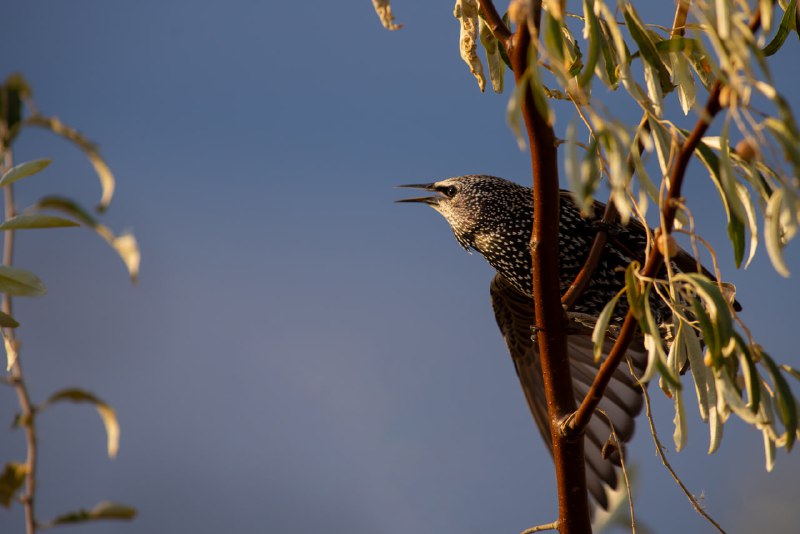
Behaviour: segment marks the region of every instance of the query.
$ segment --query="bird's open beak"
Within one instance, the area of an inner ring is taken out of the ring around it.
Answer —
[[[397,200],[398,203],[423,203],[434,206],[437,205],[441,197],[439,196],[433,196],[431,197],[417,197]],[[407,188],[422,189],[428,191],[435,191],[433,182],[428,184],[410,184],[395,186],[402,188]]]

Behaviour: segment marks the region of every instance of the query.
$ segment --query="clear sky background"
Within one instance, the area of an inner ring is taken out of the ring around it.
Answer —
[[[38,514],[43,519],[109,498],[134,505],[141,513],[134,522],[80,526],[64,532],[129,533],[179,532],[511,533],[556,518],[553,467],[527,409],[488,301],[491,270],[478,255],[464,255],[441,217],[422,206],[394,205],[395,185],[482,171],[530,183],[529,156],[519,152],[504,119],[508,95],[481,94],[457,52],[458,29],[450,2],[394,1],[402,32],[385,32],[368,2],[124,1],[5,1],[0,39],[0,77],[19,70],[31,81],[38,106],[96,139],[118,179],[117,194],[106,220],[114,229],[133,229],[144,254],[140,284],[131,288],[120,260],[95,236],[83,229],[19,233],[17,262],[42,276],[50,292],[45,298],[16,302],[26,374],[36,401],[65,386],[82,386],[115,406],[123,429],[120,454],[114,461],[106,459],[104,430],[89,407],[63,405],[41,415]],[[730,533],[770,526],[773,532],[790,531],[800,522],[797,486],[800,456],[779,453],[775,473],[765,474],[760,434],[733,420],[727,427],[720,452],[707,457],[708,433],[693,410],[687,451],[672,453],[670,401],[653,389],[657,421],[670,458],[688,486]],[[797,279],[780,279],[762,253],[748,271],[734,271],[717,196],[697,162],[689,170],[687,193],[703,233],[720,246],[722,267],[737,285],[745,319],[769,352],[782,361],[798,365],[796,312],[800,295]],[[656,532],[709,532],[657,459],[642,420],[629,455],[637,467],[636,513]],[[18,143],[17,161],[51,156],[54,165],[16,188],[21,207],[55,191],[93,205],[100,196],[97,180],[79,152],[45,132],[27,132]],[[800,110],[797,35],[771,63],[796,112]],[[0,459],[23,458],[23,435],[2,431]],[[0,427],[9,426],[17,405],[12,389],[0,387]],[[22,513],[0,509],[0,532],[22,532]],[[641,2],[645,19],[670,24],[672,2],[664,2],[658,14]],[[639,114],[628,99],[611,100],[631,123]],[[796,243],[787,250],[790,266],[800,272]],[[572,116],[565,107],[557,113],[561,133]]]

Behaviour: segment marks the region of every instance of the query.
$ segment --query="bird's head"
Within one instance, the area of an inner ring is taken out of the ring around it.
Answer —
[[[494,234],[502,228],[507,228],[516,209],[523,209],[531,204],[529,190],[515,183],[496,177],[484,175],[465,175],[427,184],[408,184],[400,187],[421,189],[435,194],[431,196],[418,197],[399,200],[397,202],[427,204],[443,215],[450,225],[458,241],[465,249],[474,248],[480,251],[481,236]]]

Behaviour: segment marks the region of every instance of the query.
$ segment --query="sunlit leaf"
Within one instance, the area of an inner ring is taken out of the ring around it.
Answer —
[[[644,316],[644,295],[640,289],[638,281],[635,274],[640,268],[640,264],[634,260],[626,269],[625,276],[625,285],[627,298],[631,312],[636,319],[639,320]]]
[[[612,300],[607,303],[601,313],[598,317],[593,330],[592,337],[594,358],[595,362],[599,362],[602,355],[603,347],[607,337],[608,327],[618,300],[622,293],[617,293]]]
[[[373,5],[383,27],[389,30],[397,30],[403,27],[403,25],[394,22],[394,17],[391,11],[391,8],[389,0],[373,0]]]
[[[44,214],[31,213],[29,214],[22,214],[7,220],[0,225],[0,231],[10,230],[37,229],[67,227],[75,227],[80,225],[72,220]]]
[[[454,11],[454,16],[460,21],[460,29],[459,48],[462,59],[466,62],[470,69],[470,71],[477,79],[480,90],[484,92],[485,84],[485,79],[482,64],[477,54],[478,24],[478,5],[476,0],[456,0]]]
[[[73,388],[69,388],[60,391],[50,396],[40,410],[54,403],[64,401],[70,401],[76,403],[89,403],[95,406],[102,420],[106,430],[107,436],[107,448],[109,457],[114,458],[118,451],[120,430],[114,409],[93,394],[84,390]]]
[[[787,277],[790,275],[788,267],[785,262],[783,255],[784,239],[780,221],[784,193],[783,190],[776,190],[770,198],[767,207],[765,217],[766,222],[765,227],[765,244],[768,255],[776,271],[782,276]]]
[[[27,465],[15,462],[10,462],[5,464],[5,468],[0,476],[0,503],[6,508],[10,507],[17,493],[24,483],[28,470]]]
[[[779,368],[768,354],[761,352],[760,355],[761,360],[766,366],[773,380],[773,384],[775,388],[778,407],[778,412],[786,432],[786,447],[787,451],[791,449],[796,437],[798,426],[798,422],[797,407],[795,399],[787,382],[781,373]]]
[[[493,90],[497,93],[502,93],[504,88],[504,75],[506,66],[502,58],[500,51],[501,47],[491,30],[482,18],[479,18],[479,30],[480,38],[485,50],[491,83]]]
[[[641,58],[655,70],[653,77],[657,78],[661,92],[666,93],[670,92],[673,87],[671,82],[669,73],[658,52],[652,35],[647,29],[634,8],[632,3],[626,3],[624,7],[624,17],[627,24],[628,31],[638,46]]]
[[[126,233],[116,236],[109,228],[102,224],[86,210],[74,201],[65,197],[49,196],[40,200],[32,209],[39,210],[55,210],[66,214],[82,224],[92,229],[99,235],[114,249],[124,262],[133,282],[137,280],[139,271],[140,257],[137,242],[132,234]]]
[[[707,421],[711,402],[709,398],[708,387],[709,382],[713,382],[713,378],[708,367],[704,365],[702,347],[694,329],[682,320],[681,325],[683,332],[682,340],[684,344],[695,388],[700,416],[703,421]]]
[[[746,342],[736,333],[736,340],[740,355],[741,367],[745,384],[748,394],[748,406],[753,413],[758,412],[760,401],[760,378],[752,355]]]
[[[792,29],[796,29],[795,18],[797,14],[797,0],[791,0],[782,17],[776,34],[770,42],[764,48],[762,53],[766,56],[770,56],[774,54],[781,48]]]
[[[109,501],[103,501],[90,510],[80,510],[62,515],[46,523],[46,526],[50,527],[58,525],[81,523],[89,521],[102,520],[131,520],[136,516],[137,512],[135,508]]]
[[[72,142],[80,148],[93,166],[101,184],[102,193],[100,201],[97,207],[98,211],[104,211],[110,203],[115,189],[115,180],[113,174],[101,156],[96,146],[79,132],[63,123],[57,117],[47,117],[40,115],[34,115],[25,119],[25,124],[42,127]]]
[[[15,166],[5,172],[0,179],[0,187],[12,184],[17,181],[37,173],[48,166],[53,161],[49,159],[39,159],[37,160],[29,161]]]
[[[35,275],[29,271],[14,267],[0,265],[0,293],[4,293],[14,296],[24,296],[31,297],[44,295],[46,292],[46,288],[40,279]]]
[[[594,4],[594,0],[583,0],[583,8],[585,23],[583,38],[589,40],[589,50],[585,65],[578,78],[578,85],[583,88],[590,84],[599,60],[603,43],[602,31],[600,26],[600,22],[595,12]]]

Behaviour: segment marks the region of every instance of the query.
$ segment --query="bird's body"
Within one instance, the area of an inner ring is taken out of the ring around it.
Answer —
[[[407,199],[400,202],[425,202],[443,215],[450,225],[459,243],[466,249],[475,249],[498,271],[489,288],[496,319],[508,347],[530,409],[545,442],[551,448],[546,402],[537,345],[530,339],[534,322],[530,248],[533,213],[531,190],[504,179],[483,175],[467,175],[433,183],[408,186],[436,192],[438,196]],[[624,270],[634,259],[643,260],[647,236],[644,227],[635,223],[627,226],[617,225],[610,229],[608,242],[593,277],[572,311],[585,318],[597,318],[604,307],[624,285]],[[584,219],[568,194],[563,193],[560,200],[560,289],[562,293],[569,287],[583,266],[595,235],[602,205],[597,203],[595,216]],[[586,429],[587,487],[597,503],[605,509],[608,503],[606,487],[616,488],[618,479],[615,466],[619,465],[619,451],[605,458],[601,452],[611,434],[610,425],[604,417],[595,413]],[[617,435],[624,443],[632,437],[635,417],[642,409],[642,390],[625,366],[616,371],[599,406],[610,418]],[[584,320],[582,328],[570,330],[567,341],[574,392],[578,401],[582,400],[594,378],[599,364],[594,360],[591,333]],[[648,359],[640,339],[632,345],[627,354],[641,375]],[[671,313],[664,303],[653,301],[653,308],[659,322],[667,321]],[[624,317],[627,303],[621,298],[613,320],[618,323]],[[604,351],[603,359],[613,343],[613,336],[609,334]]]

